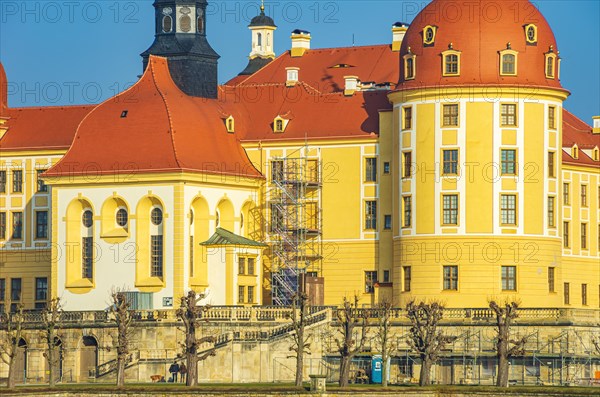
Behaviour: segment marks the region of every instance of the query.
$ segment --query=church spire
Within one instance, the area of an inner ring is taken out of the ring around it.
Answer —
[[[260,14],[252,19],[249,25],[252,36],[252,47],[249,57],[250,61],[245,70],[240,73],[240,75],[249,75],[254,73],[270,62],[275,58],[274,45],[274,34],[277,27],[272,18],[266,15],[265,11],[264,0],[261,0]]]

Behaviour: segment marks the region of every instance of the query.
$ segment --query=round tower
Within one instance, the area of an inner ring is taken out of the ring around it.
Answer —
[[[275,58],[274,43],[276,26],[273,19],[265,14],[264,0],[260,7],[260,14],[253,18],[248,26],[251,31],[252,39],[252,47],[249,56],[249,61],[247,67],[238,75],[249,75],[253,74],[271,62]]]
[[[527,0],[483,0],[463,3],[446,0],[433,0],[414,20],[407,31],[400,50],[400,80],[396,91],[390,93],[396,124],[394,159],[398,183],[395,193],[394,292],[396,303],[403,305],[411,299],[438,299],[453,307],[487,307],[489,299],[516,299],[530,307],[561,307],[561,263],[562,247],[561,190],[562,104],[569,94],[560,84],[560,57],[552,30],[537,8]]]

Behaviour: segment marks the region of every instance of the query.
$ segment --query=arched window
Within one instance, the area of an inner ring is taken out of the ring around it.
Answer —
[[[258,33],[257,38],[258,42],[258,46],[261,47],[262,47],[262,34],[260,33]]]
[[[267,33],[267,40],[266,45],[269,46],[271,45],[271,37],[270,33]]]
[[[161,207],[155,207],[151,209],[150,217],[151,223],[150,230],[151,238],[150,245],[151,277],[163,278],[164,273],[164,253],[163,245],[164,247],[163,230],[163,213]]]
[[[162,21],[162,29],[163,33],[171,33],[172,31],[173,25],[173,21],[171,16],[167,15],[164,15]]]
[[[94,245],[93,230],[93,214],[90,208],[84,210],[82,217],[81,243],[82,251],[81,249],[82,259],[82,278],[84,279],[93,280],[93,249]]]

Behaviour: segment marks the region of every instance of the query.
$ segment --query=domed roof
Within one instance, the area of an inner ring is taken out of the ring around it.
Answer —
[[[5,114],[8,107],[8,86],[7,77],[3,66],[0,61],[0,116],[3,116]]]
[[[275,24],[273,19],[265,14],[265,10],[264,6],[261,6],[261,10],[260,14],[252,19],[250,24],[249,27],[255,27],[264,26],[273,27],[277,27]]]
[[[215,100],[191,97],[182,92],[172,80],[166,58],[150,56],[148,66],[142,78],[131,88],[99,105],[84,118],[79,126],[71,147],[62,159],[45,174],[51,177],[82,175],[91,173],[95,175],[124,173],[191,172],[245,176],[256,178],[262,177],[249,160],[236,136],[227,132],[224,120],[231,115],[238,116],[237,112],[233,112]]]
[[[460,2],[452,0],[433,0],[416,17],[407,31],[401,47],[401,75],[398,90],[435,86],[486,85],[512,85],[562,88],[557,71],[554,79],[546,77],[546,53],[558,54],[556,40],[548,23],[536,7],[528,0],[480,0]],[[458,51],[460,55],[460,74],[456,76],[444,76],[442,53],[450,49]],[[500,51],[507,50],[517,51],[517,74],[513,76],[500,75]],[[403,57],[407,54],[415,54],[415,79],[406,80]],[[433,40],[426,44],[425,29],[433,27]],[[528,31],[531,35],[528,41]]]

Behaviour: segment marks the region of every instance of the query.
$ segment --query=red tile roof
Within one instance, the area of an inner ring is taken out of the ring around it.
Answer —
[[[345,83],[344,76],[356,76],[363,82],[388,83],[397,84],[399,77],[399,52],[393,52],[390,45],[374,45],[372,46],[346,47],[308,50],[302,57],[291,57],[290,50],[284,53],[254,74],[241,81],[237,76],[225,85],[243,85],[247,86],[285,83],[287,78],[286,67],[299,67],[299,80],[322,93],[344,92]]]
[[[592,127],[565,109],[563,109],[563,148],[572,148],[576,143],[579,149],[578,159],[574,159],[571,155],[570,151],[563,150],[562,158],[564,163],[578,165],[586,165],[600,168],[600,161],[595,161],[585,153],[582,149],[590,150],[600,146],[600,134],[592,134]]]
[[[46,173],[47,177],[92,174],[113,174],[125,171],[129,173],[144,172],[178,172],[187,171],[214,174],[226,174],[257,178],[262,176],[253,166],[234,135],[227,133],[224,120],[230,113],[224,105],[215,100],[193,98],[183,93],[172,80],[166,58],[152,56],[143,77],[130,89],[99,105],[86,116],[79,127],[72,146],[60,162]]]
[[[8,109],[8,130],[0,141],[0,147],[1,151],[22,150],[65,150],[70,147],[77,128],[82,120],[94,106],[68,106],[64,107],[47,107],[13,108]]]
[[[553,32],[545,18],[529,0],[480,0],[460,2],[447,2],[443,0],[435,0],[430,3],[415,17],[408,30],[402,43],[401,56],[408,54],[409,47],[416,56],[416,78],[412,80],[404,80],[404,70],[398,88],[402,90],[434,86],[481,85],[519,85],[561,88],[560,79],[547,79],[545,73],[545,55],[552,45],[554,52],[558,50]],[[507,49],[507,42],[518,54],[518,76],[499,76],[499,51]],[[461,52],[461,76],[443,77],[442,72],[442,60],[441,53],[449,49],[451,43],[453,49]],[[527,45],[524,25],[534,23],[537,27],[537,45]],[[423,30],[429,24],[437,27],[434,44],[426,47],[423,41]]]

